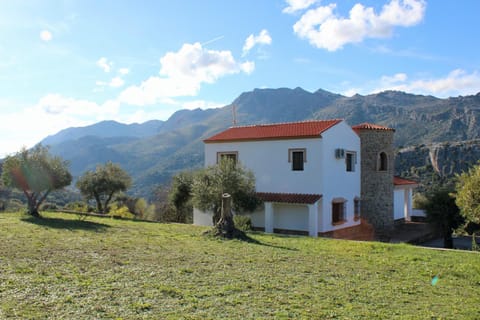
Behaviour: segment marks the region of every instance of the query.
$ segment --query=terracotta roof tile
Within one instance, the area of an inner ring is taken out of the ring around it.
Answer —
[[[313,204],[321,199],[322,195],[314,194],[306,194],[284,193],[275,193],[257,192],[257,196],[263,201],[268,202],[287,203],[298,204]]]
[[[419,183],[413,180],[403,178],[396,176],[394,176],[394,182],[393,180],[394,185],[416,185]]]
[[[379,125],[368,123],[363,123],[358,125],[352,126],[352,129],[357,132],[358,131],[365,130],[369,130],[388,131],[396,131],[392,128],[391,128]]]
[[[281,139],[304,138],[321,137],[321,134],[343,120],[334,119],[332,120],[326,120],[310,121],[286,123],[273,124],[232,127],[213,136],[203,141],[206,143],[215,142],[241,141],[262,140]]]

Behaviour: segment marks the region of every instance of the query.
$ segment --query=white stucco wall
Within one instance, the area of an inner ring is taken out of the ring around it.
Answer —
[[[309,221],[308,213],[308,209],[307,205],[280,204],[273,204],[274,216],[274,229],[280,229],[302,231],[308,231],[309,229],[308,221]]]
[[[354,221],[354,200],[356,197],[360,198],[361,192],[361,170],[360,165],[361,161],[360,146],[360,138],[344,121],[326,131],[323,135],[323,152],[321,156],[321,169],[323,173],[322,185],[323,195],[321,205],[321,211],[324,213],[319,221],[319,232],[326,232],[335,230],[360,224],[360,220]],[[346,222],[335,226],[332,223],[332,200],[336,198],[344,198],[347,200],[346,205]],[[347,172],[345,159],[337,159],[335,156],[335,150],[339,148],[356,152],[356,158],[355,171],[351,172]]]
[[[321,183],[322,178],[321,163],[322,139],[318,138],[314,139],[301,139],[281,140],[236,142],[222,143],[209,143],[205,144],[205,165],[216,165],[218,152],[226,152],[233,151],[238,152],[238,159],[240,163],[254,172],[256,179],[256,188],[258,192],[299,193],[309,193],[322,194]],[[292,162],[289,162],[289,149],[301,149],[306,148],[306,160],[303,171],[292,171]]]
[[[394,219],[396,220],[405,218],[404,203],[404,190],[402,189],[395,188],[394,191]]]
[[[194,207],[193,212],[193,223],[194,225],[207,226],[213,226],[213,213],[211,212],[205,212],[200,210]]]
[[[266,227],[265,226],[265,216],[264,207],[263,205],[259,207],[255,212],[248,214],[251,218],[252,223],[253,227],[262,228]]]
[[[394,191],[394,219],[396,220],[404,218],[409,221],[413,211],[412,206],[412,201],[413,187],[405,186],[395,186]]]

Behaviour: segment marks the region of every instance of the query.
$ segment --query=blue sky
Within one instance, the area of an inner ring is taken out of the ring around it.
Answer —
[[[480,91],[480,59],[478,43],[480,0],[441,1],[403,0],[330,0],[229,0],[128,1],[98,0],[17,0],[0,2],[0,156],[16,152],[23,146],[30,147],[45,137],[67,127],[82,126],[108,119],[128,123],[159,119],[166,120],[175,110],[220,107],[230,103],[241,93],[256,88],[301,87],[312,92],[320,88],[345,95],[368,94],[390,89],[442,97],[475,94]]]

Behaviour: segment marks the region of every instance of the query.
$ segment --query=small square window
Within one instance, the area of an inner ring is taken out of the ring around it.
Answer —
[[[292,170],[295,171],[303,171],[304,169],[304,164],[306,161],[306,150],[304,149],[289,149],[289,160],[292,164]]]
[[[218,152],[217,155],[217,163],[224,159],[230,159],[234,161],[236,164],[238,161],[238,152],[231,151],[233,152]]]

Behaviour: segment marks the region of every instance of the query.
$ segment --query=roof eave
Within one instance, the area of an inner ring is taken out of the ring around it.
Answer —
[[[231,139],[206,139],[202,141],[205,143],[218,143],[239,142],[243,142],[264,141],[287,140],[313,139],[321,139],[323,135],[307,135],[305,136],[289,136],[273,137],[257,138],[253,138]]]

